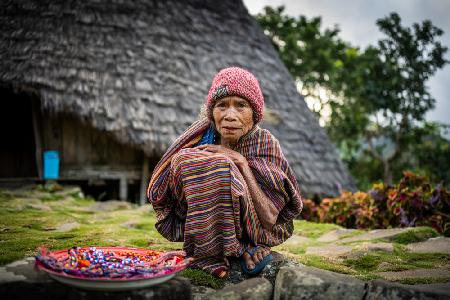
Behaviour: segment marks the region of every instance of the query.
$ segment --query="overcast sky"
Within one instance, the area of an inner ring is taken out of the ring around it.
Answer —
[[[449,48],[445,58],[450,61],[450,0],[342,0],[294,0],[290,1],[274,0],[243,0],[250,13],[254,15],[262,11],[265,5],[276,6],[285,5],[285,13],[293,16],[304,15],[310,18],[316,16],[322,16],[322,28],[333,28],[336,24],[340,29],[340,38],[362,48],[370,44],[375,45],[382,36],[375,23],[377,19],[383,18],[391,12],[396,12],[401,16],[403,26],[409,26],[414,23],[420,23],[426,19],[431,20],[434,25],[444,30],[444,34],[440,39],[443,44]],[[427,116],[427,120],[434,120],[450,124],[450,64],[447,64],[444,68],[437,72],[435,76],[427,82],[431,93],[436,100],[436,106],[434,110],[429,112]],[[449,132],[446,137],[450,137]]]

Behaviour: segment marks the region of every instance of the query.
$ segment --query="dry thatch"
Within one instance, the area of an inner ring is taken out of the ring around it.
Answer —
[[[116,0],[60,1],[26,0],[20,1],[2,1],[0,10],[0,85],[32,89],[38,93],[44,109],[72,114],[100,129],[110,132],[118,141],[135,146],[149,155],[161,155],[175,138],[196,119],[214,74],[223,67],[235,65],[249,69],[259,79],[265,97],[267,113],[262,126],[269,129],[280,141],[285,152],[298,177],[305,194],[335,195],[339,188],[354,188],[352,181],[340,160],[334,147],[297,91],[293,80],[266,36],[256,22],[248,13],[241,0],[225,1],[176,1]]]

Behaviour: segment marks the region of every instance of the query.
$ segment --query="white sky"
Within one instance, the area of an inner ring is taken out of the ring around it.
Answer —
[[[370,44],[375,45],[382,36],[376,25],[376,20],[385,17],[391,12],[396,12],[401,16],[403,26],[410,26],[414,23],[420,23],[426,19],[431,20],[434,25],[444,30],[444,34],[440,38],[441,43],[449,48],[446,54],[446,59],[450,61],[450,0],[331,0],[293,0],[289,1],[275,0],[243,0],[250,14],[254,15],[262,11],[263,7],[267,5],[274,7],[284,5],[286,13],[292,16],[304,15],[309,18],[317,16],[322,16],[322,28],[333,28],[336,24],[340,29],[339,37],[353,45],[363,48]],[[427,114],[427,119],[444,123],[450,124],[450,64],[440,70],[428,82],[430,93],[436,100],[436,108]],[[450,138],[450,131],[446,136]]]

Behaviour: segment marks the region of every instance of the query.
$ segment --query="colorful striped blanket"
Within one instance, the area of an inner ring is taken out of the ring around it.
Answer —
[[[250,231],[253,227],[258,231],[266,232],[245,232],[244,236],[248,237],[256,244],[264,244],[268,246],[274,246],[280,244],[292,235],[293,227],[293,219],[300,214],[303,205],[299,187],[294,174],[282,152],[279,142],[268,130],[256,126],[240,139],[234,150],[242,154],[247,160],[260,187],[273,202],[279,212],[277,222],[270,232],[258,225],[251,224],[241,227]],[[156,212],[157,219],[156,228],[163,236],[172,241],[183,241],[184,221],[174,222],[176,218],[177,204],[182,199],[177,199],[177,195],[174,191],[171,164],[172,158],[181,150],[195,147],[199,142],[210,125],[210,121],[206,119],[201,119],[192,124],[168,149],[155,168],[148,187],[147,195]],[[237,219],[246,219],[238,215]],[[250,217],[250,222],[260,222],[254,221]]]

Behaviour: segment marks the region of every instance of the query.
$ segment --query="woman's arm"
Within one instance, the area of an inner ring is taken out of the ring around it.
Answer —
[[[278,216],[278,211],[271,200],[270,200],[262,190],[257,181],[251,169],[246,160],[244,165],[238,166],[248,186],[253,202],[255,208],[259,219],[261,223],[266,229],[271,230],[275,224]]]
[[[227,156],[234,162],[241,172],[248,186],[255,209],[259,219],[264,228],[268,230],[271,230],[277,219],[278,215],[278,211],[271,200],[266,195],[262,190],[257,181],[245,157],[233,150],[220,145],[202,145],[195,148],[214,153],[221,153]]]

